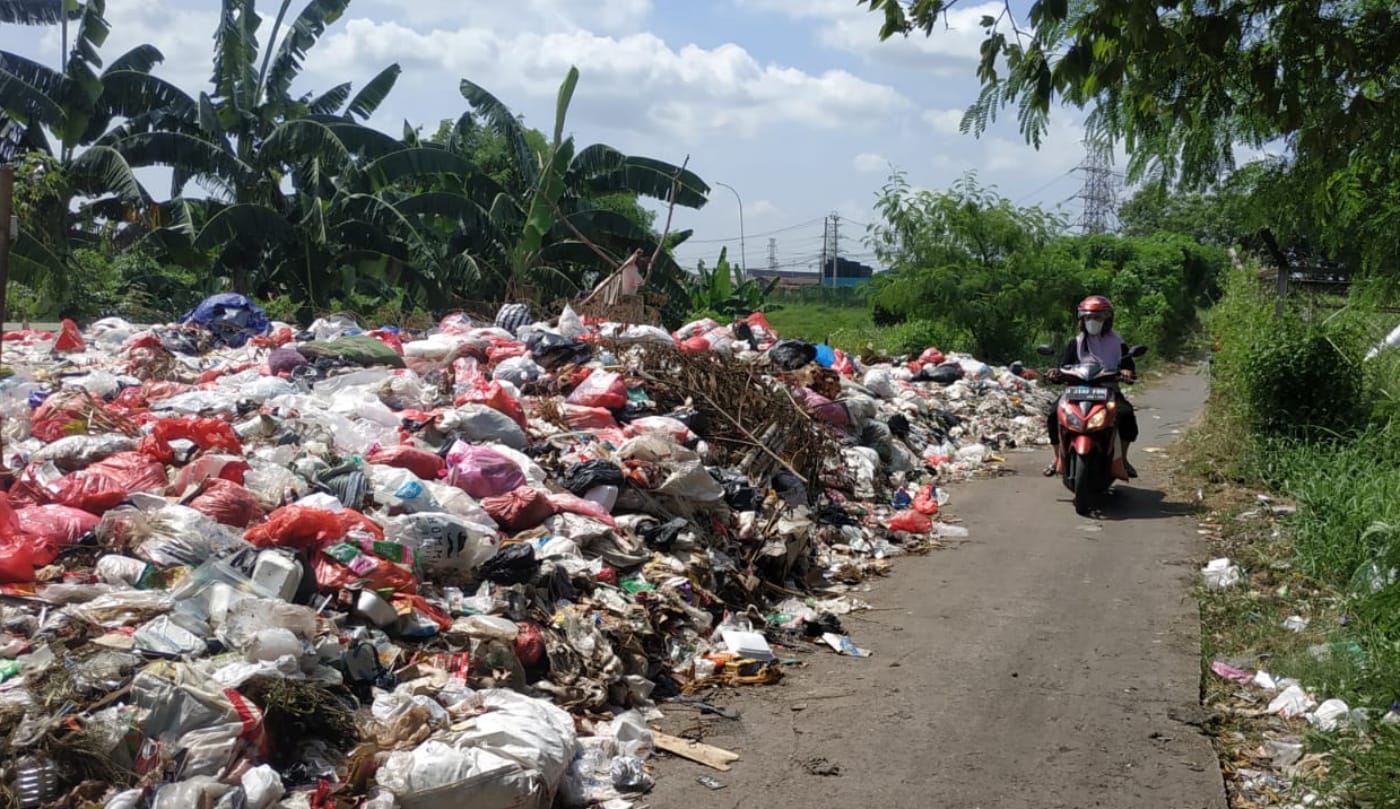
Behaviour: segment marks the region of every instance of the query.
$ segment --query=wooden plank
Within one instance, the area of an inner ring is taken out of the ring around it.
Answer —
[[[659,732],[653,731],[653,740],[655,748],[727,773],[730,769],[730,763],[741,758],[738,754],[716,747]]]

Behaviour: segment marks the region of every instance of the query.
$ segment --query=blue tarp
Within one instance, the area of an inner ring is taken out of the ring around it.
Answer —
[[[179,320],[181,324],[194,323],[207,329],[219,340],[230,347],[241,347],[253,336],[270,332],[270,322],[264,310],[245,296],[237,293],[222,293],[208,297]]]
[[[825,344],[818,344],[816,347],[816,355],[815,360],[822,368],[831,368],[835,361],[835,354],[833,348]]]

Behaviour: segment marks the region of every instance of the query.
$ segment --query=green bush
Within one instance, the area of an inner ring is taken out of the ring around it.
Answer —
[[[1339,434],[1356,428],[1363,413],[1363,389],[1361,368],[1356,360],[1346,354],[1326,328],[1307,324],[1285,317],[1247,349],[1243,365],[1243,383],[1250,422],[1261,432],[1276,435],[1300,435]]]

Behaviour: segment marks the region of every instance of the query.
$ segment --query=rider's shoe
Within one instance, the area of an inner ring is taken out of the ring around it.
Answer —
[[[1131,463],[1124,459],[1124,466],[1129,478],[1133,478],[1134,479],[1138,477],[1138,473]]]
[[[1054,477],[1058,471],[1057,462],[1053,460],[1042,471],[1043,476],[1048,477]]]

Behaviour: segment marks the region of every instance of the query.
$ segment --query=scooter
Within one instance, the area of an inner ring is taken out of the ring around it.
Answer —
[[[1123,458],[1122,446],[1116,429],[1117,409],[1114,393],[1122,379],[1120,371],[1106,369],[1097,362],[1087,362],[1053,369],[1045,374],[1047,381],[1067,384],[1066,389],[1055,405],[1061,438],[1057,445],[1056,468],[1066,487],[1072,492],[1075,511],[1082,516],[1091,514],[1098,499],[1109,491],[1115,480],[1129,481]],[[1128,354],[1135,358],[1143,356],[1148,348],[1140,345],[1132,348]],[[1039,346],[1036,353],[1053,356],[1055,352],[1050,346]]]

